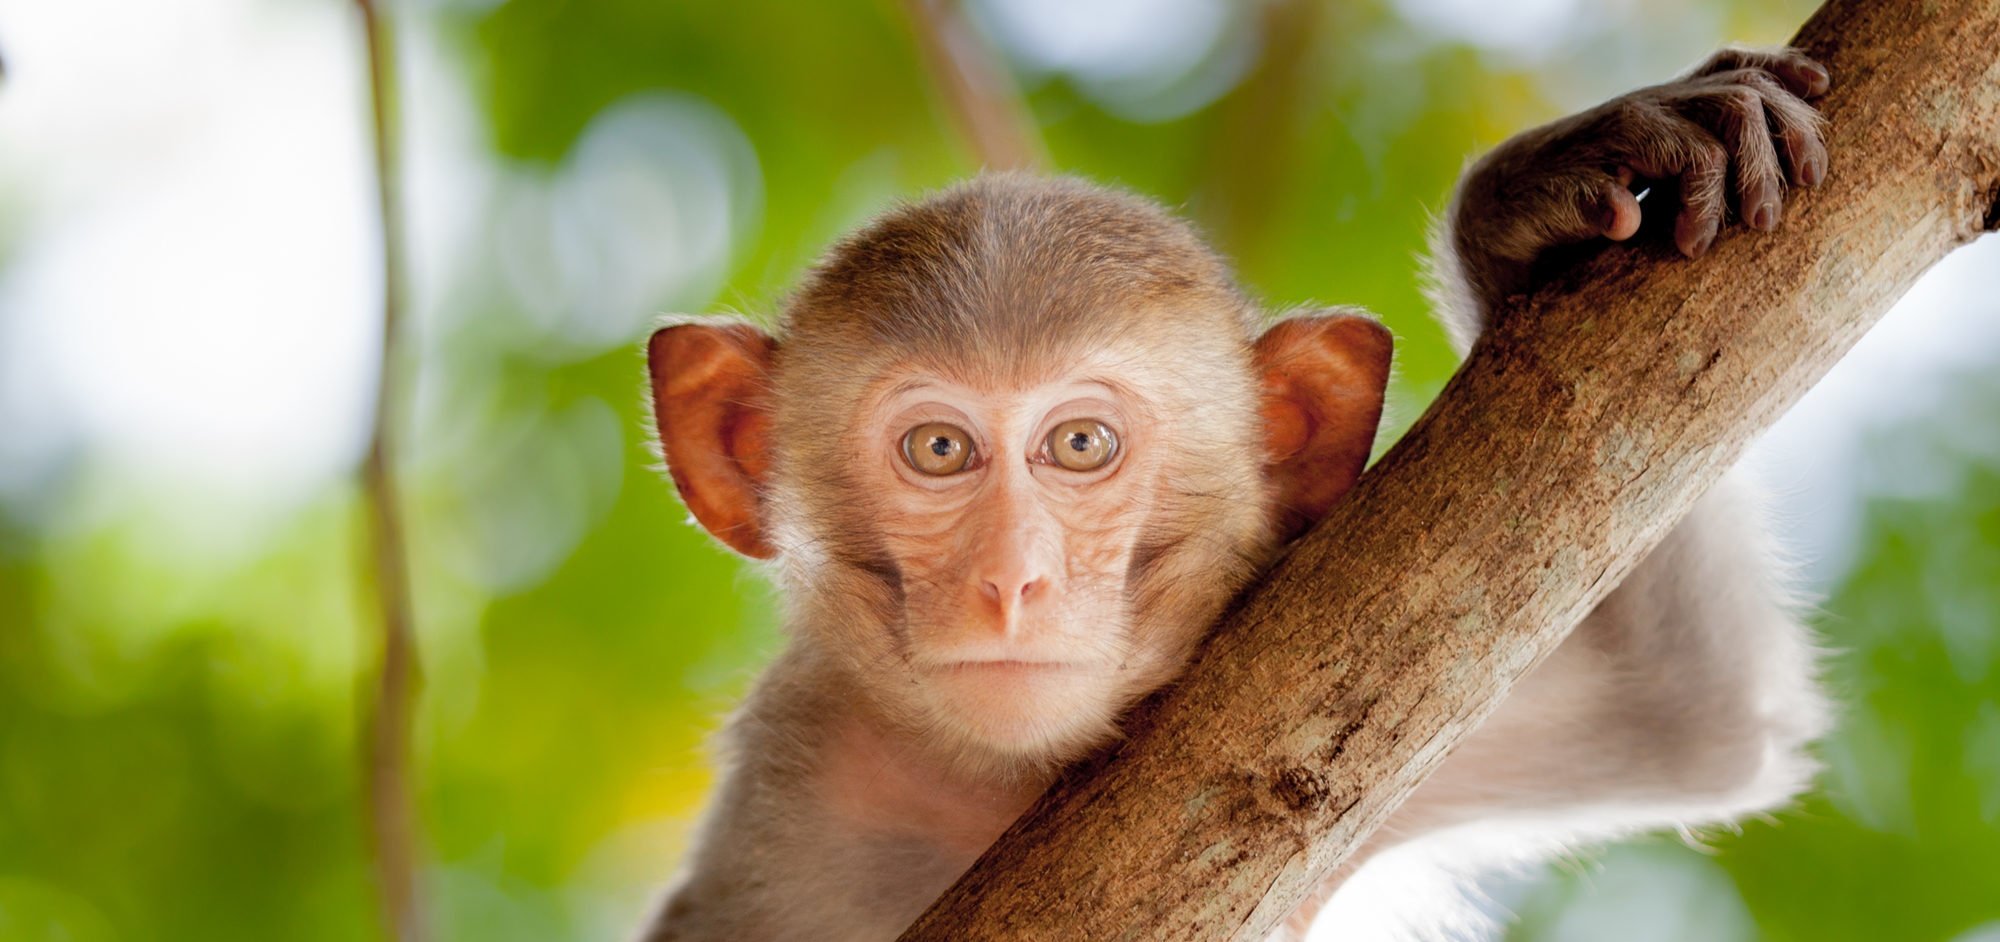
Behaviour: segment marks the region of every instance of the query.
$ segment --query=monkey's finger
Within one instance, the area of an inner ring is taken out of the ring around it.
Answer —
[[[1785,162],[1789,179],[1793,184],[1810,187],[1816,186],[1824,179],[1827,168],[1827,154],[1823,138],[1823,122],[1818,112],[1794,95],[1777,86],[1777,82],[1761,72],[1751,72],[1745,82],[1762,91],[1767,119]]]
[[[1523,233],[1529,243],[1539,248],[1578,242],[1600,237],[1623,241],[1638,230],[1641,218],[1639,205],[1625,184],[1609,172],[1582,171],[1557,174],[1544,179],[1525,199],[1520,219],[1527,227]]]
[[[1720,145],[1710,142],[1693,147],[1687,169],[1681,174],[1682,210],[1676,221],[1675,240],[1677,247],[1690,258],[1699,257],[1708,250],[1720,228],[1725,210],[1724,192],[1727,179],[1727,160]]]
[[[1830,74],[1824,66],[1795,49],[1786,47],[1766,50],[1731,48],[1720,50],[1693,72],[1697,77],[1744,69],[1756,69],[1766,71],[1781,80],[1789,92],[1803,98],[1813,98],[1825,94],[1830,87]]]
[[[1634,235],[1639,229],[1642,219],[1642,209],[1636,196],[1627,188],[1628,183],[1612,178],[1600,190],[1597,217],[1601,222],[1600,235],[1614,241],[1623,241]],[[1621,177],[1630,174],[1621,169]]]
[[[1763,96],[1750,86],[1736,86],[1716,93],[1704,102],[1706,109],[1712,109],[1712,117],[1723,141],[1730,149],[1736,183],[1738,215],[1753,228],[1768,231],[1776,228],[1781,214],[1783,181],[1780,164],[1767,122]]]
[[[1762,97],[1765,120],[1783,158],[1789,182],[1803,186],[1815,186],[1824,178],[1826,167],[1826,151],[1823,143],[1822,120],[1815,109],[1790,91],[1776,76],[1763,69],[1747,68],[1718,74],[1707,80],[1726,85],[1748,86]]]
[[[1675,224],[1675,246],[1691,259],[1705,253],[1718,232],[1725,212],[1729,157],[1722,144],[1699,124],[1667,111],[1649,119],[1637,133],[1641,134],[1626,161],[1642,177],[1662,180],[1679,178],[1682,207]]]
[[[1803,121],[1793,116],[1781,116],[1774,112],[1773,122],[1778,126],[1778,137],[1792,182],[1800,186],[1815,187],[1825,179],[1828,168],[1827,152],[1816,120],[1809,118]]]

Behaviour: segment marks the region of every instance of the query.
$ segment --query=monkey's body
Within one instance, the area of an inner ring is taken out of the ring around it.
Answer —
[[[1073,182],[990,176],[891,214],[836,248],[790,305],[781,342],[745,327],[695,323],[662,329],[652,343],[656,417],[673,479],[698,520],[735,549],[778,560],[792,641],[728,724],[725,775],[680,876],[645,938],[652,940],[892,940],[966,869],[1069,763],[1112,740],[1125,707],[1172,678],[1222,606],[1288,538],[1318,519],[1360,471],[1376,423],[1387,366],[1386,336],[1374,323],[1341,314],[1291,318],[1264,333],[1217,259],[1179,223],[1141,202]],[[1803,748],[1825,725],[1809,636],[1791,610],[1748,489],[1735,478],[1721,484],[1438,769],[1349,865],[1277,932],[1297,939],[1324,905],[1342,940],[1417,935],[1455,921],[1458,910],[1434,896],[1410,906],[1408,888],[1441,886],[1469,872],[1639,830],[1726,822],[1786,800],[1810,777]],[[1721,223],[1720,184],[1735,166],[1744,217],[1775,227],[1779,164],[1769,136],[1726,131],[1734,156],[1683,116],[1632,126],[1636,106],[1749,99],[1773,114],[1793,184],[1816,183],[1826,160],[1801,95],[1824,89],[1825,73],[1797,55],[1726,52],[1692,76],[1518,138],[1470,170],[1439,248],[1440,297],[1456,338],[1466,346],[1548,246],[1597,234],[1630,237],[1639,212],[1616,169],[1576,158],[1600,150],[1647,176],[1681,176],[1686,197],[1675,239],[1698,256]]]
[[[894,746],[878,741],[854,749],[857,733],[850,703],[817,683],[816,655],[795,649],[779,657],[731,721],[726,737],[734,758],[719,794],[725,797],[706,820],[686,881],[673,891],[651,939],[823,939],[836,942],[892,939],[956,879],[1038,794],[1032,782],[1013,786],[948,782],[942,776],[882,754]]]

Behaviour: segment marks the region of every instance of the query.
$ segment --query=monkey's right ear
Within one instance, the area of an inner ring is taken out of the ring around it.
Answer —
[[[664,327],[653,334],[647,346],[654,415],[667,467],[682,500],[704,528],[734,550],[756,559],[774,556],[762,523],[763,492],[770,469],[770,418],[768,385],[776,340],[747,324],[692,323]]]
[[[1369,456],[1380,418],[1391,361],[1392,338],[1387,329],[1371,318],[1334,309],[1330,312],[1285,318],[1266,331],[1254,345],[1254,358],[1262,378],[1262,411],[1266,427],[1267,473],[1275,487],[1277,525],[1284,540],[1295,538],[1325,515],[1358,478]]]

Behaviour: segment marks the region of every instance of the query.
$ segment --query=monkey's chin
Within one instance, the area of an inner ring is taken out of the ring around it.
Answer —
[[[974,745],[1016,758],[1064,761],[1110,738],[1115,732],[1114,721],[1121,701],[1106,671],[1078,665],[1019,661],[981,661],[947,665],[927,670],[924,687],[932,718]]]

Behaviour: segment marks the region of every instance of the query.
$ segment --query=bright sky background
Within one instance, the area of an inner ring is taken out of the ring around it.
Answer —
[[[367,154],[349,12],[338,4],[276,6],[239,0],[176,4],[98,2],[15,3],[4,18],[9,77],[0,99],[0,171],[10,198],[23,201],[24,229],[10,234],[17,251],[0,277],[0,413],[9,431],[0,438],[0,494],[73,448],[149,478],[163,476],[206,488],[263,490],[297,496],[346,471],[359,455],[371,376],[375,276]]]

